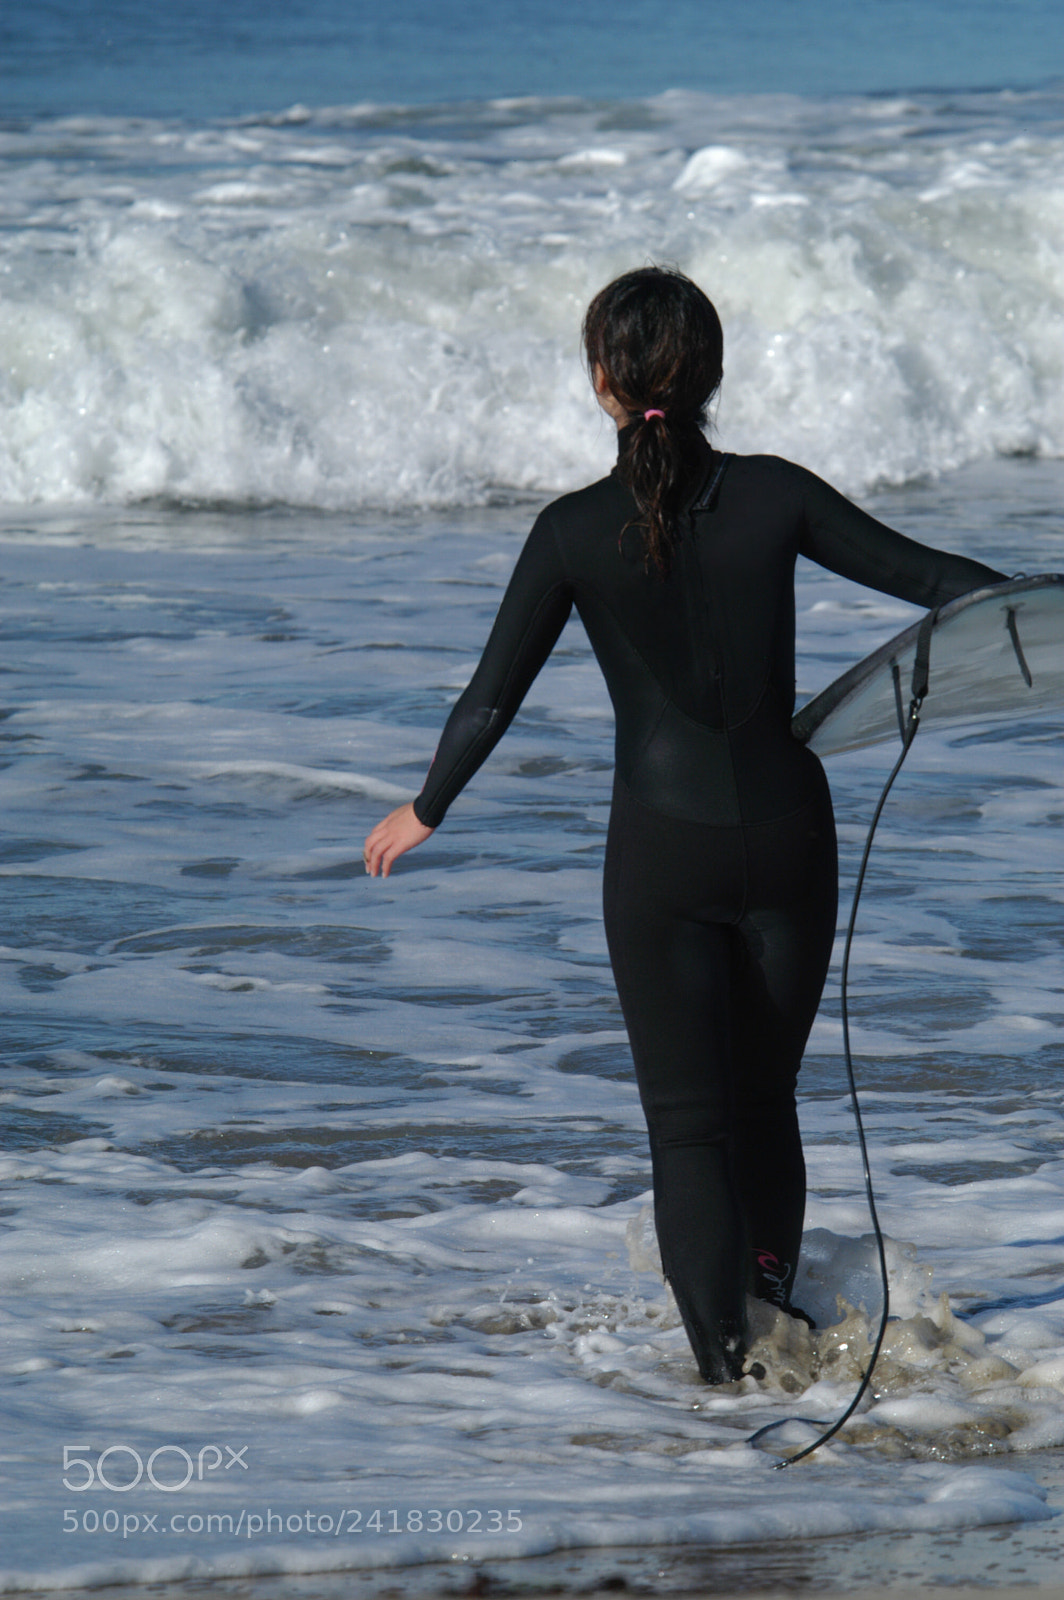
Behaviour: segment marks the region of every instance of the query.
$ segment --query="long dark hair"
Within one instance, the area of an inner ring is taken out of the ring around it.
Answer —
[[[719,388],[722,375],[723,335],[716,309],[699,287],[679,271],[654,266],[632,271],[614,280],[593,298],[583,322],[583,339],[592,382],[601,366],[609,391],[633,419],[624,432],[618,471],[635,498],[642,519],[647,557],[661,573],[667,569],[678,512],[701,452],[699,442],[709,403]],[[664,416],[643,416],[659,410]]]

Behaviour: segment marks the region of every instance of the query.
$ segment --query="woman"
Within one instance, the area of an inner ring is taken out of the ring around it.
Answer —
[[[1004,577],[980,563],[923,547],[878,523],[810,473],[779,458],[721,456],[701,432],[722,375],[722,333],[714,306],[680,273],[647,267],[611,282],[591,303],[582,331],[596,398],[618,426],[619,457],[611,476],[554,502],[538,518],[518,562],[476,673],[451,713],[420,797],[379,823],[365,842],[366,869],[375,876],[429,835],[505,730],[576,605],[608,685],[616,715],[616,775],[605,862],[604,910],[608,944],[651,1141],[656,1225],[663,1262],[703,1378],[714,1384],[742,1373],[746,1290],[790,1312],[805,1205],[805,1173],[795,1102],[796,1078],[830,959],[836,921],[837,857],[831,801],[821,764],[790,732],[794,695],[794,564],[799,553],[876,589],[929,608]]]

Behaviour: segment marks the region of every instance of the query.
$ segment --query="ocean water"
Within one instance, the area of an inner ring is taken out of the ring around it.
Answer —
[[[355,0],[187,0],[178,8],[151,0],[6,0],[0,16],[0,85],[3,115],[88,113],[212,117],[281,110],[292,104],[437,103],[535,95],[628,99],[680,88],[720,93],[834,93],[1031,87],[1062,76],[1064,43],[1056,0],[886,0],[855,7],[842,0],[672,0],[667,9],[642,0],[586,0],[578,7],[556,0],[395,0],[383,7]]]
[[[363,876],[360,842],[381,811],[417,791],[444,715],[470,674],[525,530],[545,497],[607,471],[614,446],[579,364],[579,319],[606,277],[646,258],[677,261],[716,297],[726,326],[726,382],[714,426],[723,445],[800,458],[915,536],[1028,572],[1064,567],[1064,109],[1044,6],[1012,6],[1009,36],[948,78],[949,11],[924,7],[923,56],[861,53],[831,7],[801,9],[825,76],[787,79],[753,45],[718,79],[684,61],[682,28],[654,34],[645,58],[570,32],[548,7],[535,60],[514,9],[423,37],[455,13],[291,10],[192,7],[147,28],[137,7],[5,9],[6,118],[0,126],[0,672],[3,1078],[0,1082],[0,1591],[343,1571],[425,1592],[518,1573],[579,1583],[615,1569],[667,1588],[685,1554],[760,1549],[761,1572],[817,1579],[831,1550],[878,1550],[875,1574],[903,1573],[914,1548],[1031,1578],[1057,1571],[1064,1411],[1064,1141],[1060,717],[922,733],[881,827],[853,962],[854,1036],[897,1312],[867,1406],[837,1442],[789,1472],[774,1453],[811,1437],[807,1420],[750,1447],[754,1430],[783,1416],[830,1422],[853,1394],[879,1298],[841,1062],[837,992],[829,989],[805,1065],[802,1113],[812,1182],[801,1293],[821,1331],[758,1323],[766,1379],[710,1391],[699,1382],[653,1257],[647,1148],[597,910],[612,758],[609,706],[579,626],[570,626],[514,727],[436,837],[383,883]],[[805,697],[912,619],[912,609],[808,566],[799,573],[799,693]],[[892,753],[883,748],[831,762],[848,881]],[[749,8],[762,21],[793,40],[796,7]]]

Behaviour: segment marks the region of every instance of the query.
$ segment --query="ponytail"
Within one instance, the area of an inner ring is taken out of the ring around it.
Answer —
[[[584,320],[583,335],[589,370],[594,382],[600,368],[609,390],[633,419],[623,431],[618,473],[639,508],[647,561],[661,574],[668,568],[678,515],[699,457],[708,404],[718,389],[722,374],[723,334],[713,305],[692,281],[676,271],[653,267],[629,273],[611,283],[594,298]]]
[[[632,493],[641,513],[646,557],[659,573],[667,571],[682,496],[691,476],[691,459],[698,447],[692,436],[700,432],[696,423],[683,428],[654,411],[633,423],[618,463],[619,476]]]

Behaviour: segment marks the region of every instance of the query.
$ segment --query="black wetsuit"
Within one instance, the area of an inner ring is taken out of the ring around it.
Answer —
[[[517,564],[478,668],[450,715],[415,814],[434,827],[508,726],[576,604],[606,681],[616,716],[616,777],[606,853],[604,907],[611,961],[629,1034],[653,1157],[655,1216],[663,1263],[704,1378],[714,1382],[737,1372],[742,1352],[745,1289],[786,1307],[797,1264],[805,1202],[805,1176],[795,1102],[796,1078],[830,959],[836,922],[836,846],[830,797],[821,764],[791,733],[795,683],[794,564],[798,553],[871,587],[930,608],[1004,576],[977,562],[926,548],[883,526],[806,470],[774,457],[722,457],[703,447],[666,576],[647,566],[635,502],[616,474],[547,506],[537,520]]]

